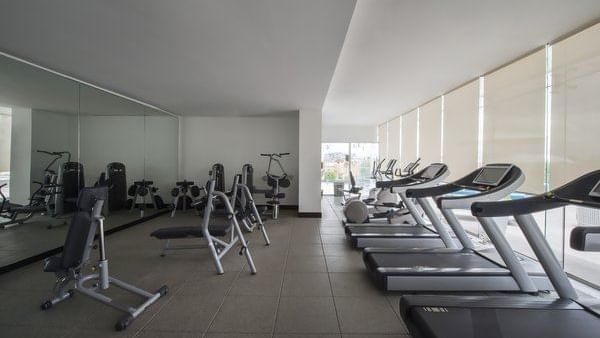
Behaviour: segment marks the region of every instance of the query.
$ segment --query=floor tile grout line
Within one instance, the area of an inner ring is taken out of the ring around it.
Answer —
[[[335,314],[336,314],[336,318],[338,325],[339,336],[341,337],[342,335],[342,328],[338,312],[337,304],[335,299],[333,287],[331,279],[331,274],[329,270],[328,261],[326,256],[325,255],[325,251],[321,232],[320,231],[321,225],[319,225],[319,234],[321,241],[321,249],[322,247],[325,263],[331,293],[331,297],[333,302]]]
[[[291,240],[293,229],[296,225],[295,223],[292,223],[292,229],[289,234],[288,239],[286,254],[285,260],[283,266],[283,272],[278,295],[277,300],[277,305],[275,313],[275,318],[271,330],[271,338],[275,337],[275,333],[277,322],[279,316],[279,312],[284,283],[287,265],[287,262],[289,255],[291,244]]]
[[[236,276],[227,290],[221,301],[221,302],[212,316],[204,331],[201,336],[203,338],[207,335],[216,318],[223,306],[227,298],[234,286],[236,281],[238,280],[244,270],[244,264],[240,264],[243,268],[239,271],[238,271]]]
[[[141,328],[135,332],[135,334],[131,337],[138,337],[143,331],[154,319],[174,298],[176,296],[182,291],[184,286],[188,283],[189,279],[193,277],[190,276],[186,278],[186,279],[172,295],[168,298],[166,302],[160,306],[157,310]]]

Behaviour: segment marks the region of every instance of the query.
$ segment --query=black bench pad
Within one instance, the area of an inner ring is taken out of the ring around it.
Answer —
[[[182,227],[175,227],[163,228],[153,231],[150,236],[160,239],[171,239],[194,238],[203,237],[202,228],[199,226],[184,226]],[[230,231],[231,227],[229,224],[216,224],[214,225],[209,225],[209,232],[212,236],[221,237],[226,235]]]

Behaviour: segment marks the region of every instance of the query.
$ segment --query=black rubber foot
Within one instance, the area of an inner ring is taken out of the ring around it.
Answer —
[[[115,328],[117,331],[121,331],[125,329],[130,325],[134,318],[130,315],[121,320],[115,324]]]
[[[47,301],[43,303],[40,306],[40,307],[42,310],[46,310],[50,309],[53,305],[51,301]]]
[[[168,287],[165,285],[161,286],[158,290],[157,293],[160,293],[161,297],[167,294],[168,292]]]

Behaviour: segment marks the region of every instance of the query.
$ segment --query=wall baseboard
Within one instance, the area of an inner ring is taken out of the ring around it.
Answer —
[[[280,205],[280,210],[298,210],[298,205]]]
[[[297,216],[301,218],[322,218],[322,213],[320,212],[298,212]]]

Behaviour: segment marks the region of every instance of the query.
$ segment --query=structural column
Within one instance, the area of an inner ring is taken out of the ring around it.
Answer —
[[[322,112],[318,110],[299,110],[299,144],[298,157],[299,165],[298,172],[298,214],[302,217],[321,217],[321,140],[322,118]]]

